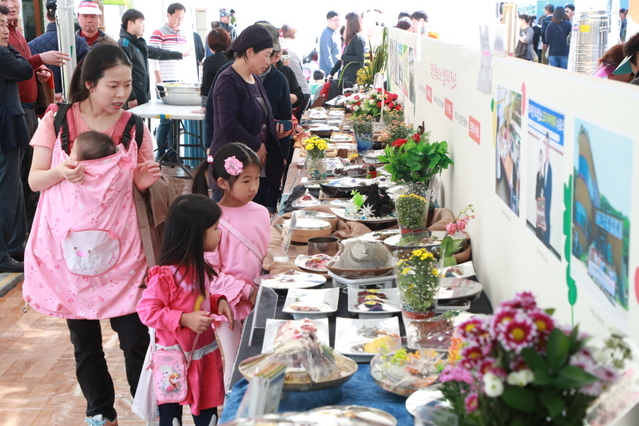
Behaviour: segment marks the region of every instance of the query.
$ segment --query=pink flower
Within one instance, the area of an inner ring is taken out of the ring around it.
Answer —
[[[513,299],[502,303],[501,306],[506,306],[510,307],[514,309],[520,309],[525,311],[529,311],[538,310],[537,305],[534,296],[531,292],[522,292],[517,294]]]
[[[229,157],[224,160],[225,170],[232,176],[237,176],[241,174],[243,170],[243,163],[236,158],[235,156],[230,156],[232,157]]]
[[[458,325],[458,330],[461,338],[480,345],[487,344],[490,339],[490,333],[484,320],[479,318],[472,318]]]
[[[449,222],[451,223],[447,224],[445,228],[447,233],[450,235],[454,235],[457,231],[457,227],[455,223],[456,222]]]
[[[440,382],[454,381],[467,383],[472,385],[473,379],[471,373],[467,369],[457,366],[453,366],[448,365],[442,373],[439,378]]]
[[[466,367],[470,367],[477,366],[485,357],[481,346],[471,345],[463,348],[461,356],[462,357],[461,362],[462,366]]]
[[[459,220],[457,220],[456,225],[457,229],[461,232],[464,232],[466,227],[466,222],[468,222],[461,219]]]
[[[472,413],[478,409],[479,402],[478,395],[475,393],[471,393],[466,397],[465,402],[465,409],[468,414]]]
[[[531,320],[527,317],[517,316],[498,331],[498,340],[505,349],[514,351],[515,353],[519,354],[523,348],[529,346],[533,341],[537,335],[536,330]]]
[[[502,304],[494,315],[492,323],[492,332],[495,334],[502,328],[510,322],[516,317],[518,312],[516,310]]]
[[[495,359],[491,357],[487,357],[479,363],[478,368],[479,374],[483,375],[490,371],[494,368],[496,361]]]
[[[529,314],[536,327],[539,334],[547,337],[554,328],[554,321],[549,315],[542,311],[535,311]]]

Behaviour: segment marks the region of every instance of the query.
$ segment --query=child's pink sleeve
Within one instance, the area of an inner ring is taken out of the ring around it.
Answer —
[[[231,275],[220,272],[210,283],[210,294],[213,295],[225,297],[235,314],[235,307],[243,297],[246,286],[251,286],[243,280],[236,278]],[[215,320],[226,320],[226,318],[222,316],[214,316]]]
[[[137,308],[138,314],[142,323],[152,328],[161,329],[172,331],[177,331],[181,328],[180,319],[183,312],[178,310],[171,309],[169,305],[176,287],[173,275],[166,271],[161,270],[159,266],[155,266],[149,270],[149,274],[146,283],[147,287],[144,291],[141,299],[138,304]]]

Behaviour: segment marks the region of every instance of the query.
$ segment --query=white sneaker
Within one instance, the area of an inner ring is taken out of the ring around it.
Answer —
[[[118,426],[117,419],[112,421],[108,419],[104,418],[104,416],[100,414],[87,419],[85,419],[85,422],[89,424],[89,426]]]

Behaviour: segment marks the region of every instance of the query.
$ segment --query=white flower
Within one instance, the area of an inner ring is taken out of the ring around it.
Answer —
[[[534,375],[531,370],[525,369],[518,372],[513,372],[507,375],[507,383],[512,386],[518,386],[523,387],[530,383],[534,380]]]
[[[352,108],[353,111],[358,111],[356,110],[360,109],[360,106],[356,105],[353,105]]]
[[[488,397],[497,397],[502,395],[504,388],[503,384],[500,378],[493,373],[487,372],[483,377],[484,387],[484,391]]]
[[[593,358],[596,362],[600,364],[604,364],[608,362],[609,361],[607,353],[603,350],[599,348],[593,348],[592,350],[592,354]]]

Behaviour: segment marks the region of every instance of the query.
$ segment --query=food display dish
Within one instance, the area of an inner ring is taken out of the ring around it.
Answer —
[[[463,263],[446,267],[442,271],[442,276],[448,278],[466,278],[471,277],[476,275],[472,261],[468,261]]]
[[[401,312],[401,303],[398,288],[370,289],[365,289],[350,287],[348,289],[348,311],[353,314],[357,314],[360,319],[390,317],[394,314]]]
[[[351,191],[356,190],[363,195],[368,195],[373,181],[369,179],[353,178],[341,178],[332,180],[324,182],[320,182],[320,187],[325,195],[330,198],[351,198],[352,196]]]
[[[298,210],[294,212],[298,219],[316,219],[325,221],[329,223],[333,227],[337,226],[338,220],[337,215],[333,214],[319,211],[307,210]]]
[[[400,333],[399,322],[398,317],[384,318],[360,319],[356,319],[337,317],[336,324],[335,349],[339,352],[350,357],[359,362],[368,361],[378,352],[381,344],[385,341],[394,337],[398,337]]]
[[[440,369],[447,364],[446,353],[429,349],[415,349],[407,348],[405,338],[398,338],[383,345],[380,353],[374,356],[370,364],[370,372],[375,383],[385,390],[399,395],[408,397],[415,392],[429,387],[437,383]]]
[[[326,289],[316,289],[312,290],[306,289],[292,289],[288,290],[287,297],[282,312],[291,314],[295,320],[306,318],[326,318],[328,315],[337,311],[339,295],[339,288],[330,288]]]
[[[170,83],[163,83],[161,84],[156,84],[156,89],[163,103],[168,105],[189,106],[199,106],[201,101],[200,94],[200,84]]]
[[[381,242],[374,241],[350,240],[346,242],[340,252],[325,266],[331,273],[344,278],[367,278],[388,275],[393,271],[393,260],[391,255]]]
[[[349,135],[350,134],[339,133],[335,133],[330,137],[330,142],[335,143],[340,143],[349,142],[353,141],[353,136]]]
[[[310,288],[320,286],[326,282],[326,279],[323,275],[300,272],[292,269],[279,274],[270,274],[261,276],[255,279],[256,284],[271,288],[275,290],[281,290],[295,288]]]
[[[397,218],[393,216],[381,217],[382,218],[374,217],[365,219],[360,217],[355,217],[348,214],[345,209],[335,208],[331,208],[332,212],[341,218],[345,220],[358,222],[366,224],[367,223],[372,224],[376,224],[396,222]]]
[[[479,283],[475,281],[461,278],[441,278],[440,280],[438,294],[437,293],[438,303],[452,304],[453,303],[461,303],[465,301],[473,300],[483,292],[483,286]]]
[[[314,326],[316,330],[315,332],[320,342],[325,345],[329,345],[329,327],[327,318],[300,320],[272,319],[266,319],[266,323],[261,353],[266,353],[272,350],[276,344],[276,338],[278,331],[282,325],[288,322],[291,322],[295,324],[302,324],[306,321],[310,321]]]
[[[346,241],[354,240],[373,241],[382,241],[382,242],[388,238],[399,234],[400,230],[397,228],[390,229],[386,229],[372,232],[356,237],[345,240]]]
[[[295,223],[291,238],[291,241],[299,243],[307,243],[309,238],[327,236],[331,234],[331,224],[325,220],[306,218],[298,218]],[[291,225],[291,219],[284,220],[284,226],[287,227]]]
[[[337,426],[346,426],[347,424],[341,422],[345,420],[360,422],[372,426],[393,426],[397,425],[397,421],[394,416],[384,411],[375,408],[355,405],[337,405],[335,406],[326,406],[317,408],[306,412],[309,420],[322,424],[329,424]],[[294,415],[292,418],[295,419]]]
[[[418,408],[431,403],[435,401],[443,402],[443,395],[441,391],[436,389],[423,389],[415,392],[407,398],[406,403],[406,408],[409,413],[414,416]]]
[[[325,265],[333,258],[325,254],[321,254],[310,256],[301,254],[296,257],[295,261],[295,265],[301,269],[306,270],[310,272],[317,273],[328,273],[328,270]]]

